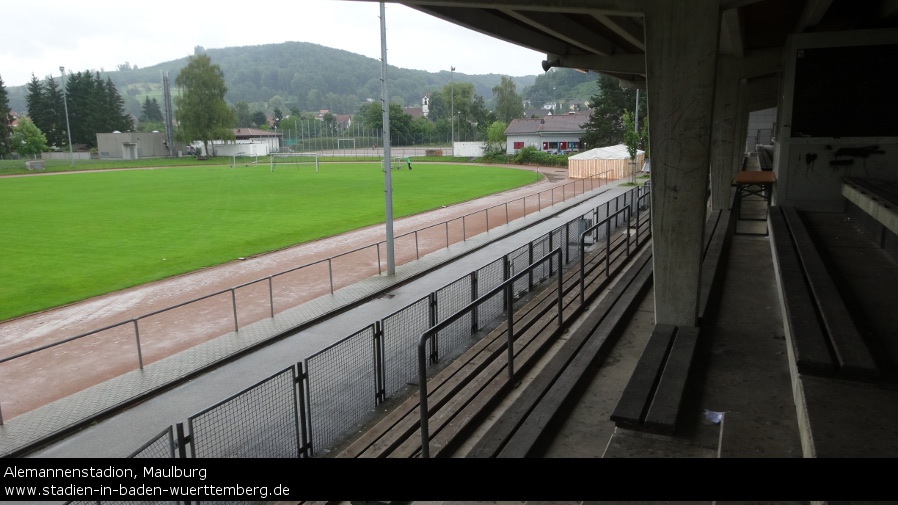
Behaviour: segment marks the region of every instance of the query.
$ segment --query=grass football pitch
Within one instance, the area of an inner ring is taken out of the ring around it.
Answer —
[[[267,164],[131,170],[0,178],[0,230],[2,258],[0,265],[0,321],[202,268],[383,222],[385,218],[384,174],[379,163],[322,163],[317,174],[313,165],[276,165],[272,172]],[[521,186],[535,181],[537,176],[530,171],[492,166],[413,163],[413,170],[391,171],[393,215],[397,218]]]

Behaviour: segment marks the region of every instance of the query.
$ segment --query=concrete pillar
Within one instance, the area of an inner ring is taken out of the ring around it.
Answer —
[[[708,190],[713,103],[720,21],[719,0],[695,0],[672,2],[668,0],[647,0],[645,19],[647,83],[650,129],[654,265],[655,323],[689,326],[696,326],[700,283],[701,256]]]
[[[730,57],[722,57],[718,62],[711,140],[711,206],[713,210],[725,210],[731,208],[733,197],[731,183],[739,168],[735,162],[735,150],[741,150],[745,140],[744,135],[740,141],[737,136],[741,89],[738,71],[739,62]]]

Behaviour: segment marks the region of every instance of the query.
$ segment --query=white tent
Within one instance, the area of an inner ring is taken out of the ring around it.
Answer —
[[[568,158],[568,169],[570,178],[594,178],[599,177],[611,180],[621,179],[630,176],[634,171],[638,171],[643,165],[645,151],[637,150],[636,162],[635,167],[631,163],[631,159],[625,144],[618,145],[591,149]]]

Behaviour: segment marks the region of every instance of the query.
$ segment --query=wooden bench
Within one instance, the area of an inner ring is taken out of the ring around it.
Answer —
[[[699,331],[698,327],[680,327],[663,324],[657,324],[610,418],[619,426],[667,434],[675,432],[689,373],[698,343]]]
[[[618,426],[672,435],[676,430],[678,419],[698,346],[700,331],[699,327],[680,327],[663,324],[656,325],[611,417]],[[723,268],[734,231],[733,213],[729,209],[710,212],[706,223],[702,261],[698,314],[699,323],[717,307],[711,301],[719,298],[715,295],[721,286]]]
[[[759,145],[756,146],[756,150],[759,164],[759,168],[764,171],[768,171],[773,169],[772,146]]]
[[[506,325],[502,324],[428,380],[428,416],[430,457],[444,457],[453,453],[478,424],[514,385],[507,377],[507,343]],[[540,359],[559,336],[584,308],[580,301],[580,277],[578,267],[564,272],[563,305],[565,325],[559,327],[554,289],[541,292],[515,312],[515,375],[524,373]],[[415,457],[420,455],[421,449],[419,403],[417,397],[410,397],[394,408],[371,428],[349,444],[337,457]],[[628,229],[614,234],[610,250],[598,249],[587,255],[586,304],[608,289],[618,273],[634,262],[635,257],[626,257]],[[650,222],[646,220],[641,223],[643,233],[648,233]],[[605,276],[605,269],[610,265],[610,275]]]
[[[733,220],[734,214],[729,210],[716,210],[711,212],[706,222],[702,265],[698,312],[699,321],[704,320],[708,311],[714,308],[709,302],[717,296],[722,283],[722,272],[735,229]]]
[[[491,426],[467,454],[468,458],[525,458],[537,444],[545,428],[562,409],[591,365],[607,356],[620,334],[630,314],[651,284],[652,275],[651,250],[647,248],[590,312],[582,323],[568,338],[564,344],[512,404]]]
[[[770,223],[776,269],[783,306],[783,318],[790,344],[790,352],[799,372],[812,375],[835,376],[845,379],[870,380],[879,377],[878,368],[840,293],[812,236],[803,221],[798,210],[793,207],[777,206],[771,208]]]

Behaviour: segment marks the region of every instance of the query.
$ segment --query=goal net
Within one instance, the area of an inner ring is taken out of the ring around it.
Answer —
[[[231,168],[235,168],[241,165],[246,166],[254,165],[252,166],[258,165],[258,155],[240,152],[235,154],[231,155]]]
[[[389,168],[393,170],[406,169],[411,170],[412,168],[411,161],[409,157],[392,157],[389,162]],[[386,159],[382,168],[385,172],[386,168]]]
[[[319,153],[270,153],[270,168],[272,172],[274,171],[276,166],[309,165],[314,165],[315,172],[319,171]]]

